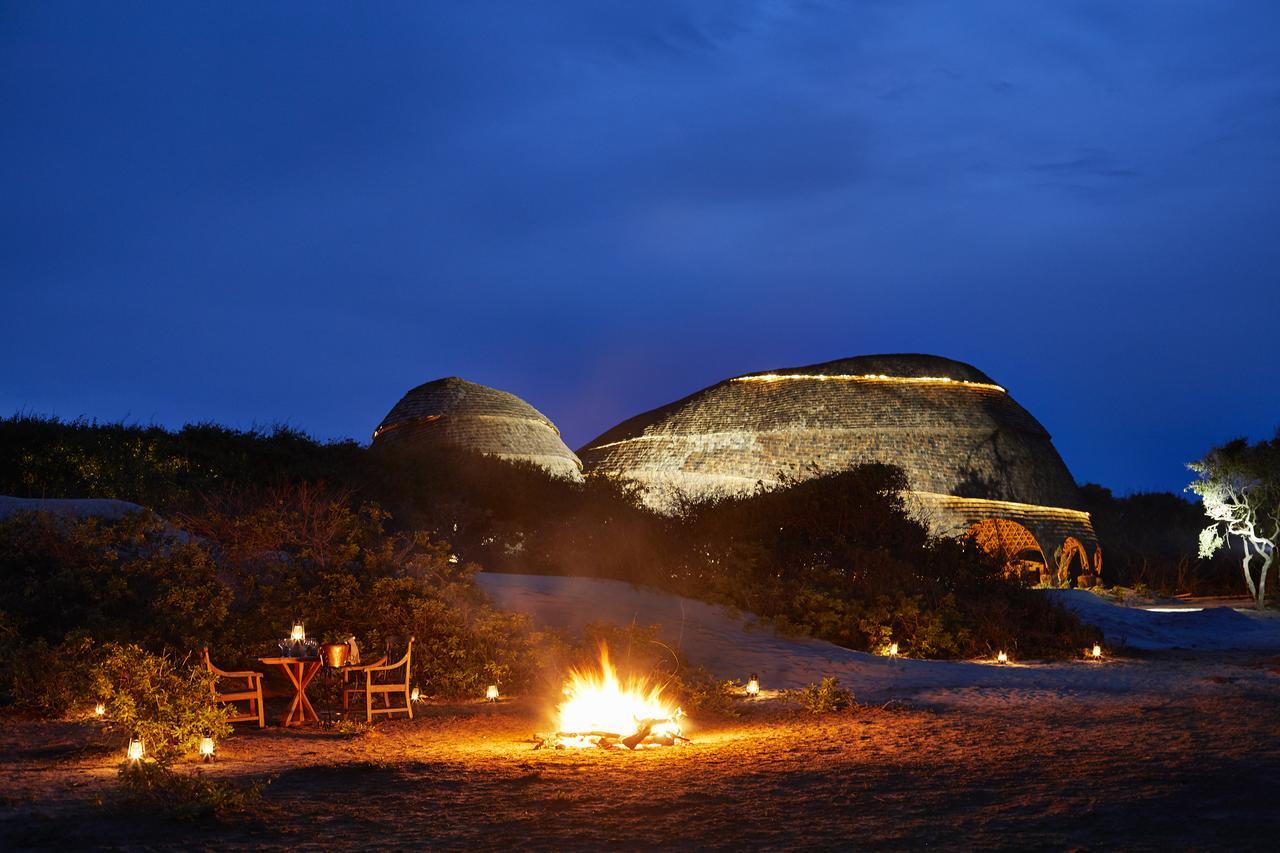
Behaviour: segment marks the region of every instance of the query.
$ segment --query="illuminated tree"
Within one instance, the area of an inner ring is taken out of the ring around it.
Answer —
[[[1214,522],[1200,534],[1200,555],[1207,559],[1235,537],[1241,543],[1244,578],[1259,610],[1265,607],[1267,577],[1280,543],[1280,431],[1274,439],[1251,445],[1244,439],[1238,439],[1211,451],[1200,460],[1187,465],[1199,478],[1186,488],[1201,497],[1205,513]]]

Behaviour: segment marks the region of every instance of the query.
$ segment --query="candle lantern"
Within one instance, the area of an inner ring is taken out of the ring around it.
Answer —
[[[132,738],[129,744],[127,752],[127,756],[130,762],[136,763],[140,761],[144,754],[143,742],[138,738]]]
[[[1008,656],[1006,652],[1002,650],[998,652],[997,657],[997,662],[1001,664],[1008,664]]]
[[[104,717],[106,711],[104,703],[99,703],[95,705],[94,711],[94,715],[99,718]]]
[[[215,743],[214,738],[207,736],[202,738],[199,747],[199,752],[205,762],[211,761],[215,751]]]
[[[293,625],[290,636],[290,640],[297,643],[303,642],[306,638],[304,626],[301,622],[298,622]]]
[[[421,695],[420,688],[414,687],[411,692],[410,697],[411,701],[415,703],[419,702],[421,699]]]
[[[1091,653],[1091,657],[1096,660],[1101,659],[1102,655],[1102,649],[1100,645],[1095,643],[1092,648]]]
[[[499,698],[499,691],[497,685],[488,685],[486,692],[486,699],[490,702],[497,702]]]
[[[899,653],[899,644],[896,642],[892,642],[894,643],[889,644],[887,651],[888,656],[892,658],[896,658]]]
[[[750,676],[746,685],[746,691],[749,697],[754,698],[758,697],[760,690],[758,675],[754,673],[750,675]]]

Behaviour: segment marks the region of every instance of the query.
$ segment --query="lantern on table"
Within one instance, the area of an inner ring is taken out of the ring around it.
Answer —
[[[290,635],[290,640],[296,643],[300,643],[306,640],[304,625],[300,622],[296,622],[293,626]]]

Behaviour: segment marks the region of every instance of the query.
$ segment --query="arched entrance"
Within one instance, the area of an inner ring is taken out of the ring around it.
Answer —
[[[1073,536],[1067,536],[1057,553],[1058,559],[1056,584],[1061,587],[1070,587],[1076,585],[1078,579],[1091,574],[1090,563],[1086,550],[1081,542]]]
[[[1032,584],[1053,581],[1048,568],[1049,563],[1039,543],[1029,529],[1019,523],[1005,519],[991,518],[972,525],[968,532],[981,547],[1001,561],[1007,574],[1019,577]]]

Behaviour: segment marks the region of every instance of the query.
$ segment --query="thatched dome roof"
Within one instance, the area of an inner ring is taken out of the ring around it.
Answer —
[[[558,430],[550,420],[527,402],[509,393],[454,377],[448,377],[423,384],[407,392],[385,417],[372,436],[374,444],[406,440],[460,447],[501,458],[535,463],[556,476],[581,479],[581,463],[560,438]]]
[[[1080,538],[1094,541],[1087,514],[1075,510],[1079,505],[1076,484],[1041,424],[985,373],[967,364],[932,355],[904,354],[867,356],[733,377],[617,425],[578,451],[588,475],[617,477],[638,483],[651,505],[671,507],[677,498],[741,493],[778,483],[783,476],[800,479],[869,462],[891,463],[904,468],[917,506],[940,530],[962,529],[989,516],[1015,518],[1041,531],[1060,523]]]

